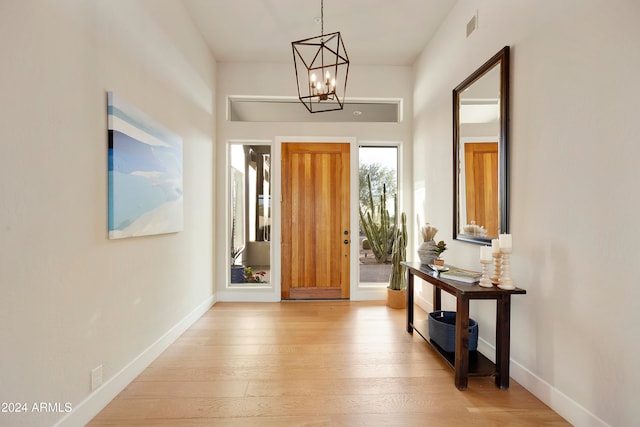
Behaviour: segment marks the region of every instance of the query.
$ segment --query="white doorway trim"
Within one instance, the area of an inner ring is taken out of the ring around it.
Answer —
[[[251,287],[241,288],[228,286],[228,250],[228,228],[225,225],[224,242],[218,245],[219,250],[224,248],[225,262],[216,264],[220,270],[216,275],[219,281],[227,285],[217,287],[216,301],[269,302],[276,302],[281,301],[281,172],[282,164],[281,160],[282,144],[287,142],[330,143],[350,143],[350,232],[351,236],[350,257],[350,300],[355,301],[382,300],[386,299],[386,286],[360,286],[359,279],[359,248],[357,236],[359,235],[359,145],[381,145],[392,146],[397,144],[401,151],[402,144],[390,141],[358,141],[356,137],[284,136],[276,136],[274,140],[236,139],[226,141],[227,147],[227,154],[225,178],[228,182],[229,162],[228,158],[229,144],[239,144],[256,143],[266,145],[272,144],[272,181],[271,185],[273,205],[272,218],[271,263],[271,281],[270,286]],[[225,224],[229,223],[228,201],[224,209],[225,214],[224,219]],[[229,183],[225,181],[225,202],[229,199],[228,191]],[[403,158],[399,151],[399,159]]]

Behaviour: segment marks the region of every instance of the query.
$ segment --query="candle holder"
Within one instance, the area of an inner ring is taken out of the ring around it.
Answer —
[[[480,280],[479,281],[479,286],[488,288],[493,287],[493,283],[492,285],[490,278],[489,280],[488,266],[493,262],[491,259],[481,259],[480,261],[482,265],[482,276]]]
[[[502,261],[501,264],[501,273],[498,286],[499,288],[507,290],[511,290],[516,289],[511,278],[510,267],[510,255],[512,252],[512,248],[501,248]]]
[[[494,267],[493,274],[491,277],[491,282],[496,285],[498,285],[501,274],[501,261],[502,261],[500,252],[494,252],[493,254],[492,252]]]

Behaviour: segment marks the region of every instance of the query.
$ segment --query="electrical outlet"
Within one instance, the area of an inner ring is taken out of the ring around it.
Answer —
[[[91,391],[95,391],[98,388],[103,384],[103,366],[99,365],[91,371]]]

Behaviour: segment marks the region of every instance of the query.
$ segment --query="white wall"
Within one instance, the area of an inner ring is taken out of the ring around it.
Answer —
[[[511,226],[514,242],[512,272],[517,285],[527,290],[527,295],[512,297],[511,375],[576,426],[633,426],[640,420],[637,365],[640,358],[637,313],[640,241],[640,228],[636,226],[640,195],[637,189],[640,146],[635,130],[637,112],[640,26],[640,5],[637,1],[567,0],[562,2],[531,0],[460,0],[415,65],[414,118],[414,195],[417,212],[441,229],[440,237],[448,240],[447,262],[479,270],[479,246],[452,240],[451,92],[463,79],[504,46],[510,45],[512,64],[510,140]],[[480,335],[489,353],[494,342],[494,306],[490,303],[473,303],[472,316],[480,322]],[[469,38],[465,37],[466,23],[478,11],[479,28]]]
[[[106,403],[146,361],[213,301],[213,201],[216,194],[212,184],[215,156],[214,60],[179,1],[98,0],[0,1],[0,97],[0,343],[0,401],[31,403],[40,402],[61,403],[63,412],[18,414],[0,414],[0,425],[48,426],[67,415],[68,425],[81,425],[85,419],[64,414],[64,404],[69,402],[74,410],[84,407],[84,418],[97,408],[90,390],[90,370],[102,364],[105,384],[100,401]],[[174,234],[109,241],[107,237],[107,141],[106,92],[112,90],[184,138],[184,231]]]
[[[228,194],[228,180],[226,162],[226,144],[230,141],[259,141],[265,143],[275,143],[278,136],[291,136],[305,139],[346,137],[355,139],[357,143],[376,141],[403,142],[402,177],[404,188],[411,188],[411,160],[412,75],[411,67],[356,66],[350,67],[346,98],[403,99],[404,119],[401,123],[257,123],[231,122],[226,120],[226,104],[228,96],[297,97],[297,92],[293,60],[290,64],[265,64],[219,63],[217,71],[217,137],[218,141],[216,181],[218,195]],[[257,301],[280,300],[278,289],[228,289],[228,258],[221,256],[217,259],[217,296],[219,300],[250,300]],[[219,236],[227,236],[228,213],[224,198],[219,196],[216,211],[218,220],[217,232]],[[220,238],[217,242],[216,251],[221,254],[229,253],[228,238]],[[402,198],[404,211],[411,212],[411,197],[408,195]],[[381,292],[370,294],[362,293],[359,298],[382,298],[386,295]],[[277,152],[274,148],[274,169],[278,168]],[[275,256],[279,257],[279,249],[274,241]],[[272,188],[276,192],[279,186],[275,183]],[[357,222],[357,212],[352,221]],[[352,232],[358,228],[352,225]],[[274,200],[279,196],[274,192]],[[275,280],[280,280],[276,272]]]

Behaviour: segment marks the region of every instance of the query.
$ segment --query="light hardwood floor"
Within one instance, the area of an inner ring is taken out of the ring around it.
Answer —
[[[470,377],[468,391],[458,391],[453,383],[453,371],[417,333],[412,336],[405,331],[405,311],[389,309],[381,302],[315,301],[275,303],[218,303],[176,341],[91,422],[89,426],[278,426],[367,426],[510,426],[569,425],[566,421],[512,379],[510,389],[505,391],[494,387],[493,378]],[[416,307],[416,316],[427,314]]]

